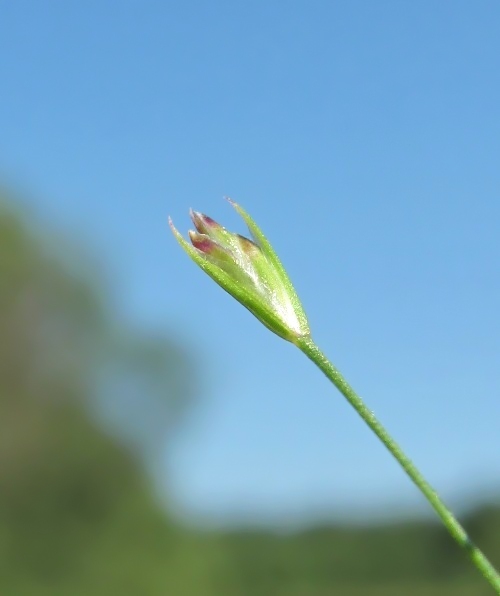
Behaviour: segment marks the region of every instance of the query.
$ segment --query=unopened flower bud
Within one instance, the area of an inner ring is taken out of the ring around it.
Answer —
[[[196,230],[189,232],[191,244],[177,231],[169,217],[169,224],[178,242],[193,260],[225,290],[240,302],[270,329],[283,338],[295,344],[299,338],[309,335],[309,326],[303,309],[296,293],[278,257],[261,231],[252,219],[238,204],[229,201],[245,221],[251,233],[253,240],[227,230],[208,216],[191,210],[190,215]]]

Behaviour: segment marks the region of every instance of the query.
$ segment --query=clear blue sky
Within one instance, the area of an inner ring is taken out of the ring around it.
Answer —
[[[123,316],[136,324],[170,331],[188,344],[199,361],[200,401],[171,458],[173,493],[179,511],[209,521],[296,519],[349,511],[355,515],[402,506],[427,510],[412,485],[330,384],[293,347],[274,336],[199,271],[180,250],[166,228],[168,213],[182,232],[189,228],[188,207],[204,211],[233,230],[245,230],[222,196],[228,194],[250,212],[270,238],[287,267],[308,312],[314,336],[445,497],[453,503],[486,498],[500,483],[500,5],[497,1],[187,2],[35,1],[0,2],[0,177],[27,191],[33,215],[80,239],[112,274],[116,301]]]

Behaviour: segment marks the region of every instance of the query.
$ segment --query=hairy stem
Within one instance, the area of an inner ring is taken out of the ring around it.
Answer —
[[[439,516],[451,535],[466,552],[470,559],[495,590],[500,595],[500,575],[479,548],[472,542],[467,533],[433,488],[425,479],[415,465],[406,455],[371,411],[347,382],[342,375],[320,350],[309,336],[298,340],[297,345],[306,356],[317,365],[344,396],[399,463],[410,478],[423,494]]]

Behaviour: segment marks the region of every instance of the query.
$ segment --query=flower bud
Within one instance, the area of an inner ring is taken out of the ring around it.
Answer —
[[[190,243],[181,236],[169,217],[169,224],[178,242],[193,260],[226,291],[253,313],[258,319],[279,336],[295,344],[302,337],[309,335],[309,326],[303,309],[296,293],[278,257],[261,231],[252,219],[238,204],[229,201],[244,220],[250,230],[253,240],[227,230],[208,216],[191,210],[190,216],[197,231],[189,231]]]

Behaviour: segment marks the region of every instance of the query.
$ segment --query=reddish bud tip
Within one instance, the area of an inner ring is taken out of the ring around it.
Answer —
[[[239,234],[235,234],[235,236],[238,240],[238,242],[243,252],[250,256],[261,250],[256,243],[246,237]]]
[[[206,254],[210,254],[216,246],[214,242],[210,238],[204,234],[201,234],[191,230],[188,233],[193,246],[197,249]]]
[[[208,230],[213,229],[220,228],[221,226],[211,218],[199,212],[194,211],[190,209],[190,215],[193,222],[198,232],[202,233],[208,233]]]

